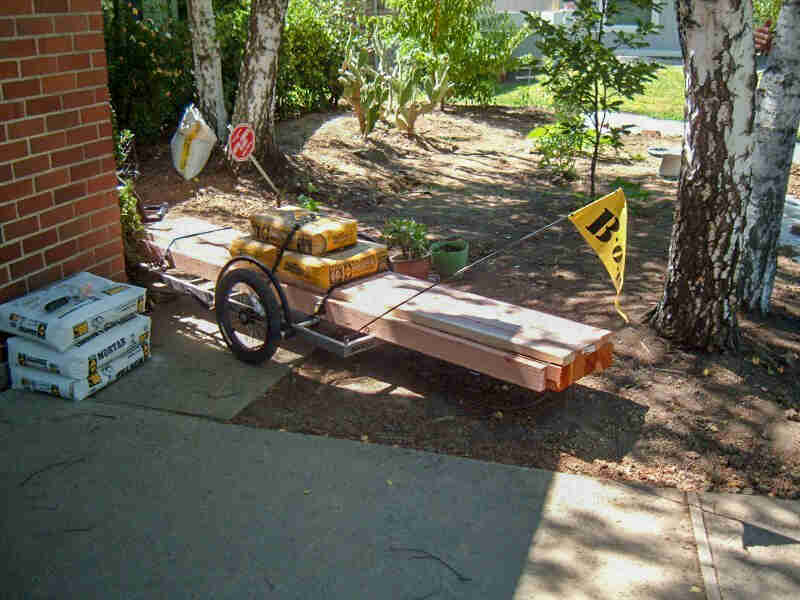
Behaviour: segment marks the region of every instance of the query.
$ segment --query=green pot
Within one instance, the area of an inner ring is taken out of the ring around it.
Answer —
[[[433,243],[431,247],[432,262],[433,266],[442,278],[449,277],[468,264],[468,253],[469,247],[467,241],[462,239],[452,239]]]

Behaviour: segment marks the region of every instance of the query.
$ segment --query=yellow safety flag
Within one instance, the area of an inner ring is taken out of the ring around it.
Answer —
[[[617,311],[627,323],[629,319],[619,307],[619,295],[623,285],[625,265],[627,229],[627,206],[623,189],[617,190],[572,213],[568,217],[587,242],[595,251],[611,277],[617,293],[615,307]]]

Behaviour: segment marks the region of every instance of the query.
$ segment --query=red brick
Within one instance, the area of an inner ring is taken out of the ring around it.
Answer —
[[[54,282],[61,280],[63,277],[62,269],[61,265],[57,265],[29,277],[28,282],[29,289],[35,290]]]
[[[93,33],[79,34],[75,35],[75,50],[103,50],[105,47],[104,42],[104,38],[102,33],[95,32]]]
[[[28,79],[26,80],[14,81],[3,84],[3,91],[5,99],[13,100],[13,99],[37,96],[41,93],[40,81],[37,79]]]
[[[88,252],[74,258],[62,264],[64,278],[75,273],[86,270],[93,265],[94,261],[93,252]]]
[[[66,136],[65,132],[61,131],[56,133],[42,136],[30,139],[31,150],[32,154],[36,154],[53,150],[64,147],[66,144]]]
[[[55,204],[60,204],[71,201],[86,195],[86,183],[84,182],[75,184],[65,187],[56,189],[53,193]]]
[[[110,102],[110,95],[107,87],[103,86],[95,89],[95,99],[97,103],[104,102]]]
[[[36,40],[31,38],[32,39],[15,39],[7,41],[0,41],[0,56],[7,58],[18,58],[32,56],[36,56]]]
[[[57,230],[53,228],[27,238],[23,242],[23,252],[27,254],[40,251],[47,247],[57,243],[58,241],[58,235]]]
[[[118,256],[112,260],[109,267],[110,273],[108,278],[114,281],[125,283],[128,283],[128,278],[125,268],[124,256]]]
[[[34,0],[35,13],[64,13],[69,12],[69,5],[68,0]]]
[[[9,272],[9,268],[5,265],[0,268],[0,286],[3,286],[9,282],[10,278]],[[0,363],[7,362],[5,348],[3,344],[5,338],[0,337]]]
[[[26,257],[21,260],[10,265],[10,272],[12,279],[15,279],[27,276],[32,272],[36,271],[44,267],[43,257],[41,253],[37,253]]]
[[[95,95],[91,90],[83,91],[73,92],[62,95],[62,104],[65,110],[81,107],[93,104],[95,103]]]
[[[45,253],[45,261],[48,265],[60,262],[77,253],[77,243],[74,239],[68,241],[53,248],[48,249]]]
[[[51,160],[53,168],[65,166],[81,162],[85,159],[84,150],[85,149],[81,146],[53,153],[51,155]]]
[[[20,77],[19,66],[17,61],[5,61],[0,63],[0,79],[16,79]]]
[[[64,55],[57,57],[58,65],[58,69],[60,72],[77,70],[88,69],[90,66],[90,55],[86,53],[82,54],[78,54]]]
[[[9,240],[35,233],[39,229],[38,220],[35,216],[24,219],[4,224],[3,229],[4,239]]]
[[[0,303],[3,303],[27,294],[28,290],[25,281],[17,281],[7,286],[0,288]]]
[[[92,177],[100,173],[101,163],[100,159],[73,166],[70,170],[70,179],[74,182]],[[78,210],[79,213],[84,211]]]
[[[52,18],[48,17],[35,17],[31,18],[21,18],[17,19],[17,31],[19,36],[53,34],[53,25]]]
[[[113,155],[102,159],[102,172],[111,171],[116,172],[117,168],[116,161]]]
[[[9,139],[15,139],[25,137],[29,137],[40,134],[44,132],[44,120],[41,118],[32,118],[15,122],[7,124],[8,135]]]
[[[17,204],[14,202],[8,202],[0,205],[0,222],[6,222],[14,220],[18,218],[17,208]]]
[[[71,33],[87,31],[89,26],[87,15],[60,15],[55,18],[55,33]]]
[[[122,237],[122,227],[121,222],[117,222],[110,225],[108,229],[112,237]]]
[[[11,161],[20,159],[28,155],[27,141],[22,140],[14,142],[6,143],[0,145],[0,163],[10,162]]]
[[[101,227],[115,223],[120,221],[120,217],[119,206],[116,204],[112,204],[108,208],[91,215],[91,225],[92,229]]]
[[[0,38],[9,37],[15,37],[15,25],[13,19],[0,19]]]
[[[13,173],[10,164],[2,164],[0,167],[0,182],[5,182],[10,181],[13,177]]]
[[[68,145],[84,144],[90,141],[97,139],[97,125],[88,125],[80,128],[73,129],[67,132]]]
[[[105,52],[97,52],[92,54],[92,66],[96,68],[107,67],[107,56]]]
[[[32,175],[44,172],[50,169],[50,157],[46,155],[42,155],[15,162],[13,166],[15,177],[20,179]]]
[[[0,203],[19,199],[31,195],[33,192],[32,180],[26,179],[27,180],[18,181],[0,187]]]
[[[0,264],[6,264],[22,256],[21,243],[16,241],[15,243],[0,246]]]
[[[114,147],[113,140],[109,138],[104,139],[90,144],[86,144],[85,149],[86,158],[92,158],[98,156],[108,155],[113,153]]]
[[[31,214],[45,210],[53,206],[52,194],[47,193],[21,200],[17,203],[17,207],[20,217],[25,217]]]
[[[43,55],[50,54],[61,54],[73,51],[72,36],[59,36],[57,37],[47,37],[38,39],[39,53]]]
[[[89,12],[100,13],[101,9],[101,0],[72,0],[71,4],[72,12]]]
[[[104,228],[105,229],[96,230],[88,233],[77,239],[79,251],[84,251],[102,244],[109,241],[110,238],[108,229]]]
[[[77,77],[77,87],[81,88],[93,86],[107,85],[107,74],[106,69],[96,69],[94,70],[78,72]]]
[[[24,106],[24,102],[12,102],[0,104],[0,122],[3,122],[24,117],[25,115]]]
[[[71,220],[75,215],[73,204],[67,204],[46,212],[39,215],[41,226],[43,228],[47,228]]]
[[[29,77],[46,74],[54,73],[58,71],[58,57],[45,57],[43,58],[33,58],[28,60],[24,60],[21,62],[22,74],[23,77]]]
[[[81,123],[93,123],[99,121],[105,121],[110,119],[110,111],[107,104],[102,104],[94,107],[82,109],[81,112]]]
[[[88,181],[88,194],[92,194],[100,191],[104,191],[116,188],[117,182],[117,178],[116,173],[108,173],[106,174]]]
[[[104,27],[103,15],[89,15],[89,30],[94,31],[103,31]]]
[[[74,89],[76,84],[76,75],[72,73],[65,74],[42,78],[42,85],[43,93],[49,94],[68,91]]]
[[[87,214],[107,207],[113,203],[109,201],[108,193],[101,193],[89,197],[76,202],[76,214]]]
[[[64,241],[78,236],[90,230],[90,221],[88,217],[83,217],[64,224],[58,228],[60,239]]]
[[[0,122],[0,143],[4,143],[7,139],[6,132],[6,127],[4,123]]]
[[[99,262],[112,257],[123,253],[123,245],[121,239],[115,239],[105,245],[95,248],[95,259]]]
[[[69,176],[68,169],[64,168],[62,169],[52,169],[46,173],[40,176],[35,178],[36,190],[40,192],[65,185],[69,182]]]
[[[26,113],[30,116],[61,111],[61,97],[56,95],[57,96],[47,96],[26,101]]]
[[[6,1],[0,7],[0,15],[6,16],[32,14],[33,12],[33,7],[30,0],[16,0],[11,2]]]
[[[77,126],[79,123],[79,111],[72,111],[68,112],[64,112],[56,115],[47,116],[47,127],[48,131],[54,131],[64,129],[68,129]]]

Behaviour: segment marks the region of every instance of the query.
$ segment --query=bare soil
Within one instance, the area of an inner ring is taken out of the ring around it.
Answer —
[[[608,370],[584,378],[563,393],[536,393],[390,344],[345,360],[317,350],[287,377],[233,420],[239,424],[394,445],[505,463],[690,490],[712,490],[800,498],[800,266],[782,249],[773,299],[773,314],[765,319],[742,315],[743,344],[740,352],[711,355],[684,350],[660,338],[641,320],[662,292],[677,183],[657,176],[659,160],[648,155],[647,147],[680,143],[679,139],[661,139],[657,131],[627,137],[624,152],[605,157],[599,169],[599,194],[625,183],[630,215],[623,307],[632,321],[625,325],[613,308],[614,289],[600,262],[568,222],[560,222],[525,243],[465,274],[454,286],[614,331],[615,362]],[[586,160],[579,163],[577,182],[553,181],[524,136],[551,116],[533,109],[458,107],[422,117],[413,139],[381,126],[365,141],[358,136],[356,120],[348,113],[317,114],[279,125],[279,143],[289,159],[291,173],[278,181],[288,201],[306,192],[332,212],[356,217],[367,234],[377,235],[384,220],[391,216],[410,215],[427,224],[432,238],[463,237],[469,240],[472,260],[483,256],[587,203],[578,193],[585,189]],[[171,216],[189,215],[247,230],[247,216],[277,201],[257,172],[234,173],[216,156],[194,183],[184,182],[171,166],[167,146],[151,149],[142,163],[136,189],[146,203],[169,201]],[[800,170],[793,168],[789,192],[800,194]]]

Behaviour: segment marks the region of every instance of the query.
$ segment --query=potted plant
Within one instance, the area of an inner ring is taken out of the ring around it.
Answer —
[[[458,238],[452,238],[432,243],[431,248],[432,265],[443,279],[450,277],[463,267],[467,265],[468,259],[469,246],[466,240]]]
[[[427,238],[427,227],[411,218],[393,218],[386,222],[383,231],[383,237],[389,249],[398,249],[399,251],[389,255],[389,261],[392,271],[424,279],[428,278],[431,263],[429,242]]]

